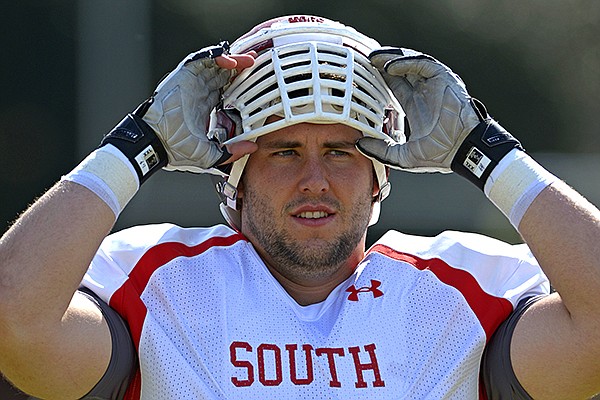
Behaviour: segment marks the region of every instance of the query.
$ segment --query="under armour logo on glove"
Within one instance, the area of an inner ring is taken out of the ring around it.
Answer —
[[[360,293],[371,292],[374,298],[381,297],[384,293],[378,289],[382,282],[375,280],[371,280],[371,287],[364,287],[356,288],[353,284],[345,291],[350,293],[347,299],[350,301],[359,301],[358,294]]]

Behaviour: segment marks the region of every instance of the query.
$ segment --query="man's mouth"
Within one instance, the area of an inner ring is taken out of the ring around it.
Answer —
[[[329,216],[329,214],[323,211],[303,211],[295,216],[299,218],[312,219],[324,218]]]

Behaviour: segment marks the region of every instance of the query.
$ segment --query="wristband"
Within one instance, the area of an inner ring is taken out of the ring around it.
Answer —
[[[459,148],[451,163],[451,170],[470,181],[482,190],[489,176],[500,160],[514,148],[523,149],[517,139],[516,139],[493,119],[487,118],[478,124],[469,134],[465,139]]]
[[[491,173],[484,187],[484,193],[507,218],[516,229],[526,211],[543,189],[559,179],[549,172],[523,151],[518,149],[513,149],[501,160]]]
[[[108,144],[112,144],[122,152],[132,165],[139,179],[140,184],[144,183],[151,175],[163,167],[167,165],[168,161],[167,153],[163,145],[158,137],[152,129],[141,117],[135,114],[143,107],[149,107],[150,102],[145,102],[133,113],[128,114],[121,122],[102,139],[101,146]]]
[[[74,182],[79,184],[87,188],[93,192],[108,205],[117,217],[139,188],[139,180],[138,175],[133,166],[125,155],[111,144],[100,147],[89,155],[73,170],[68,174],[62,177],[62,180]]]
[[[138,114],[143,115],[153,100],[147,100],[134,113],[130,113],[114,128],[104,136],[99,147],[87,157],[72,171],[61,179],[71,181],[86,187],[93,192],[108,205],[117,217],[139,188],[150,176],[168,163],[168,157],[165,149],[158,137],[152,129]]]

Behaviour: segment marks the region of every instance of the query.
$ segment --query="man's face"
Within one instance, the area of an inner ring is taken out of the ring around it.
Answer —
[[[364,240],[372,208],[372,198],[377,189],[374,183],[372,163],[355,149],[354,143],[362,134],[353,128],[339,124],[317,124],[301,123],[257,138],[258,150],[250,156],[239,191],[242,202],[242,232],[247,236],[270,267],[275,269],[287,278],[297,282],[322,280],[332,276],[348,263],[355,263],[362,258],[364,251]]]

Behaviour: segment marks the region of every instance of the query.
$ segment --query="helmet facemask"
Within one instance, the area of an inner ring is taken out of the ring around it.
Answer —
[[[379,72],[370,63],[367,56],[370,51],[381,46],[377,42],[339,23],[315,17],[294,16],[277,19],[269,25],[265,24],[239,39],[231,45],[231,53],[244,53],[254,50],[258,55],[253,66],[242,71],[224,90],[222,103],[212,114],[210,131],[223,145],[243,140],[254,140],[258,137],[291,125],[306,122],[317,124],[344,124],[361,131],[363,135],[403,143],[404,139],[404,112],[388,88]],[[216,187],[222,198],[221,210],[228,223],[235,228],[240,228],[240,217],[237,208],[237,187],[248,157],[246,156],[234,162],[225,182],[220,182]],[[379,187],[379,195],[375,202],[371,225],[377,220],[379,212],[379,202],[387,196],[390,188],[385,166],[376,160],[372,160]]]

